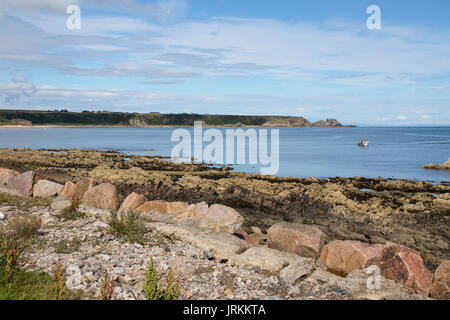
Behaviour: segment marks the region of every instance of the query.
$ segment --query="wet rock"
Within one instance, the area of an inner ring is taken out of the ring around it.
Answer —
[[[62,211],[71,207],[73,203],[72,202],[72,198],[66,195],[59,195],[61,196],[57,196],[53,201],[50,207],[52,210],[61,212]]]
[[[441,299],[450,300],[450,261],[446,259],[439,267],[436,271],[434,278],[433,284],[430,292],[432,297],[436,299]]]
[[[244,222],[244,218],[235,210],[233,208],[218,204],[215,204],[210,207],[207,213],[200,221],[200,226],[204,228],[208,228],[214,230],[218,232],[227,232],[232,234],[236,232],[236,230],[240,228]]]
[[[63,189],[63,185],[53,182],[46,180],[40,180],[34,185],[33,190],[33,197],[52,197],[56,195]]]
[[[118,197],[115,186],[108,183],[104,183],[92,188],[86,192],[83,196],[81,200],[81,204],[98,208],[102,209],[115,211],[118,209],[119,203]]]
[[[20,173],[14,170],[12,170],[4,168],[0,168],[0,185],[6,185],[7,181],[10,176],[16,176],[20,174]]]
[[[134,193],[129,194],[122,203],[119,209],[118,213],[126,213],[131,212],[133,211],[146,202],[146,200],[145,196],[132,192]]]
[[[319,255],[324,242],[324,234],[318,227],[309,225],[281,222],[272,226],[267,232],[268,238],[268,246],[272,248],[306,257],[317,258]]]
[[[381,269],[382,275],[387,278],[395,281],[413,289],[417,293],[428,296],[432,285],[433,276],[429,270],[424,265],[423,260],[417,251],[403,246],[392,244],[383,249],[383,250],[379,264]]]
[[[6,184],[8,188],[18,191],[21,195],[27,196],[31,196],[33,191],[33,187],[35,180],[36,175],[34,171],[28,171],[17,176],[13,175],[8,177],[7,182]]]
[[[330,271],[337,274],[345,276],[354,270],[361,269],[378,264],[381,258],[385,245],[377,244],[372,245],[357,241],[333,241],[324,246],[321,255],[321,261],[326,267]]]

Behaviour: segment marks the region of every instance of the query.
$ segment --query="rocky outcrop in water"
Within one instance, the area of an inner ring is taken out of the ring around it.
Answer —
[[[428,169],[445,170],[450,170],[450,160],[449,160],[444,163],[440,164],[427,164],[423,166],[423,168]]]

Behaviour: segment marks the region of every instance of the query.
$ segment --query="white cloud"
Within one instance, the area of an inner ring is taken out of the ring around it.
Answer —
[[[77,0],[13,0],[15,1],[7,0],[0,0],[0,8],[7,12],[15,12],[40,13],[50,13],[61,12],[65,13],[66,8],[70,5],[77,4],[80,2]]]
[[[219,17],[197,22],[180,20],[189,8],[184,0],[158,1],[148,5],[136,0],[112,1],[106,0],[78,1],[82,9],[82,29],[77,31],[65,29],[66,12],[64,6],[75,1],[40,1],[22,0],[14,2],[0,0],[7,14],[0,22],[0,65],[9,69],[20,68],[27,70],[37,67],[72,76],[81,81],[90,77],[120,77],[141,84],[178,84],[188,79],[255,77],[278,84],[268,87],[267,94],[251,94],[255,87],[249,86],[247,95],[208,94],[214,88],[206,86],[203,95],[159,94],[125,90],[88,90],[46,86],[36,73],[33,78],[35,85],[22,81],[0,85],[0,95],[10,108],[25,103],[29,106],[59,104],[69,104],[75,108],[87,104],[94,106],[108,105],[125,108],[135,108],[158,105],[169,111],[183,111],[208,112],[215,110],[231,113],[267,114],[272,113],[305,115],[315,120],[328,116],[350,123],[355,120],[365,123],[378,118],[380,123],[388,121],[405,123],[409,121],[431,120],[423,116],[441,114],[440,120],[450,122],[448,111],[448,85],[429,81],[440,77],[443,83],[450,72],[450,38],[448,30],[434,31],[406,26],[384,26],[380,32],[368,32],[361,26],[329,22],[325,24]],[[311,86],[299,89],[299,95],[278,93],[289,80],[301,80]],[[338,94],[339,88],[357,87],[355,95]],[[95,7],[99,9],[93,16],[87,8]],[[396,87],[405,88],[400,92],[388,91]],[[28,7],[29,10],[11,10],[15,7]],[[317,92],[310,92],[312,86]]]

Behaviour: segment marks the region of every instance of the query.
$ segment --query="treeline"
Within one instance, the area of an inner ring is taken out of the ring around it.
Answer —
[[[74,112],[69,112],[65,110],[59,111],[31,111],[9,110],[0,110],[0,122],[5,123],[14,122],[18,120],[25,120],[30,122],[34,125],[117,125],[126,124],[133,118],[133,114],[114,112],[84,112],[80,113]]]
[[[225,125],[229,124],[233,125],[240,124],[247,126],[259,126],[268,121],[268,117],[260,116],[220,115],[208,115],[181,113],[182,114],[171,114],[149,113],[144,114],[138,113],[111,112],[105,111],[92,112],[88,111],[78,112],[68,112],[67,110],[43,111],[13,110],[0,110],[0,123],[5,124],[19,123],[21,121],[28,121],[35,125],[129,125],[132,123],[140,122],[144,125],[162,125],[185,126],[192,126],[195,121],[203,121],[208,125]]]

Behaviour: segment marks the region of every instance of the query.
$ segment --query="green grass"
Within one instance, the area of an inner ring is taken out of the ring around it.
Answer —
[[[50,275],[43,272],[29,272],[22,270],[18,270],[14,275],[10,284],[6,280],[6,272],[5,270],[6,262],[3,256],[0,256],[0,300],[56,300],[56,296],[54,288],[54,284]],[[65,299],[68,300],[80,300],[89,298],[86,294],[79,290],[68,290]]]
[[[26,272],[22,270],[17,271],[13,276],[13,281],[9,284],[6,280],[6,270],[5,272],[6,260],[0,255],[0,300],[51,300],[55,299],[52,279],[48,274],[41,272]]]
[[[36,170],[41,168],[45,168],[41,165],[32,164],[24,163],[23,166],[31,170]]]

